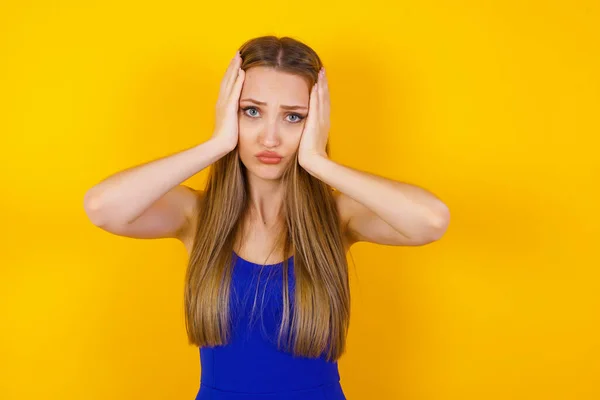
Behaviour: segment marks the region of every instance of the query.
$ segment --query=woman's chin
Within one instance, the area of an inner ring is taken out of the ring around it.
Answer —
[[[259,162],[253,170],[254,174],[261,179],[270,180],[280,179],[283,174],[284,167],[283,163],[277,164],[264,164]]]
[[[259,171],[255,174],[259,177],[266,180],[277,180],[281,178],[282,174],[282,170],[278,169],[273,169],[269,171]]]

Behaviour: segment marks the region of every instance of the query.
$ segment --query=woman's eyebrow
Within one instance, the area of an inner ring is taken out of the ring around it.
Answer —
[[[302,109],[306,110],[308,108],[307,107],[299,105],[291,105],[293,106],[285,105],[281,105],[280,108],[285,109],[291,110],[298,109]],[[262,102],[251,98],[246,98],[239,101],[241,102],[246,101],[251,102],[258,105],[267,105],[267,103],[266,102]]]

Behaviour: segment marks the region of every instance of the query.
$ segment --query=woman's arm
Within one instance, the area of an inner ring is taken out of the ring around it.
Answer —
[[[216,108],[215,128],[212,136],[208,141],[175,154],[121,171],[105,179],[88,190],[84,197],[84,208],[92,223],[112,233],[135,238],[151,238],[176,237],[186,241],[190,219],[194,214],[197,198],[201,193],[180,184],[227,154],[238,145],[238,120],[239,98],[245,76],[244,71],[240,68],[241,58],[237,51],[229,64],[221,83]]]
[[[193,212],[198,192],[180,184],[185,180],[202,170],[232,150],[222,140],[210,139],[201,144],[175,154],[124,170],[110,176],[89,189],[84,196],[84,206],[87,216],[93,224],[115,234],[137,238],[179,237],[180,232],[185,231],[185,225]]]
[[[420,187],[388,179],[344,166],[329,159],[325,150],[329,132],[330,99],[328,82],[324,69],[319,72],[319,78],[311,90],[308,117],[305,124],[298,151],[298,163],[311,174],[341,192],[335,196],[347,240],[349,244],[359,241],[367,241],[380,244],[397,245],[422,245],[439,239],[445,232],[449,223],[449,211],[447,206],[436,196]]]
[[[348,243],[363,241],[389,245],[423,245],[441,238],[448,226],[450,217],[448,207],[438,198],[430,192],[417,186],[385,178],[339,164],[325,157],[313,156],[301,165],[312,175],[338,190],[336,198],[343,225],[347,224]]]

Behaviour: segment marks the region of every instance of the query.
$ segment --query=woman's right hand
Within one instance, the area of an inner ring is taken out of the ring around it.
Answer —
[[[241,62],[241,57],[238,51],[230,63],[221,82],[219,95],[216,106],[215,126],[212,138],[221,141],[232,150],[237,146],[239,134],[238,117],[239,99],[245,76],[245,71],[240,68]]]

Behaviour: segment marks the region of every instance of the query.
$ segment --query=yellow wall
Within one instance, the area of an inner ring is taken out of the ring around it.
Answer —
[[[198,349],[187,345],[182,311],[185,250],[176,240],[135,240],[109,235],[88,223],[81,204],[87,188],[114,171],[192,146],[209,138],[219,80],[236,47],[248,38],[264,34],[291,35],[307,42],[320,53],[328,70],[332,102],[331,158],[346,165],[424,186],[441,197],[452,210],[451,226],[442,241],[421,248],[398,248],[361,243],[352,248],[353,313],[348,351],[340,362],[341,382],[349,399],[545,399],[600,399],[600,278],[598,193],[600,82],[598,1],[534,1],[460,2],[446,0],[399,4],[302,1],[223,2],[208,6],[199,1],[142,2],[124,1],[1,2],[0,11],[0,178],[2,193],[0,200],[0,399],[193,399],[197,390],[200,371]],[[186,183],[200,188],[206,176],[203,172]]]

